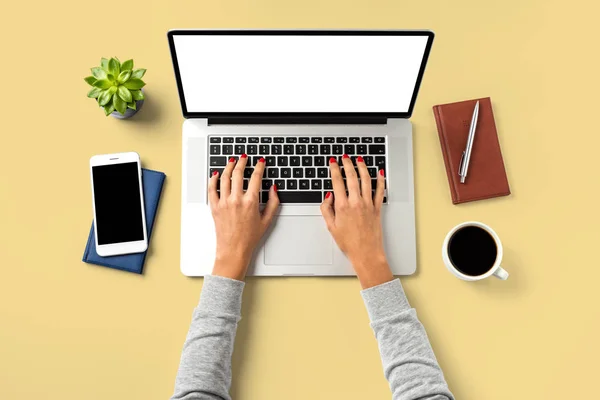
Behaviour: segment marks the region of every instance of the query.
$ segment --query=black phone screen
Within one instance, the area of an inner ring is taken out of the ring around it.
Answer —
[[[97,166],[92,167],[96,223],[98,245],[102,245],[144,240],[140,189],[139,185],[138,166],[136,162]]]

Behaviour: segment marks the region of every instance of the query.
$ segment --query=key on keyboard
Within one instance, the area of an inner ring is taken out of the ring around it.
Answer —
[[[244,152],[250,155],[244,174],[243,188],[247,189],[252,173],[260,158],[264,157],[266,161],[266,170],[263,176],[260,199],[264,204],[268,199],[268,192],[272,184],[277,185],[280,202],[284,204],[318,204],[322,202],[326,193],[333,190],[333,185],[329,175],[329,159],[334,156],[340,164],[345,183],[346,174],[342,164],[342,154],[348,154],[356,167],[356,159],[358,155],[362,156],[372,179],[373,193],[376,187],[378,169],[386,169],[386,138],[381,136],[330,136],[326,137],[316,136],[309,137],[289,136],[267,136],[255,137],[218,135],[209,137],[209,161],[209,178],[215,170],[221,174],[231,156],[237,160]],[[387,202],[387,194],[383,202]]]

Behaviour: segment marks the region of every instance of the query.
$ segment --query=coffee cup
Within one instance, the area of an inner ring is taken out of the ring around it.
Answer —
[[[503,255],[503,248],[499,237],[493,229],[484,223],[473,221],[468,221],[455,226],[446,236],[442,248],[442,257],[445,265],[452,274],[461,279],[468,281],[475,281],[487,278],[493,275],[502,280],[506,280],[510,274],[500,266]]]

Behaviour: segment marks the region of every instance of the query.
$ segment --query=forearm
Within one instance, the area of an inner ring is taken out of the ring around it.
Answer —
[[[236,280],[215,276],[206,276],[199,304],[194,311],[192,321],[183,349],[174,392],[172,400],[198,400],[203,399],[220,400],[230,400],[229,391],[231,383],[231,362],[237,325],[241,317],[241,301],[244,283]]]
[[[394,280],[361,291],[379,347],[385,376],[389,383],[394,400],[445,400],[454,399],[445,381],[430,344],[423,326],[417,318],[415,310],[410,307],[399,280]]]
[[[390,281],[394,279],[392,272],[386,259],[384,251],[382,250],[380,255],[373,255],[360,259],[356,257],[352,259],[354,268],[360,283],[363,289],[367,289]]]

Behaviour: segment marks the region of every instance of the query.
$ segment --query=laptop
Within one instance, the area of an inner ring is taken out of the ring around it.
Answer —
[[[264,204],[270,185],[277,185],[281,205],[271,227],[257,248],[249,267],[248,276],[332,276],[355,275],[351,264],[336,245],[328,231],[319,209],[326,193],[332,189],[328,166],[328,158],[347,154],[354,160],[359,155],[363,157],[373,180],[381,167],[386,170],[386,191],[382,214],[386,253],[394,275],[409,275],[416,271],[416,247],[411,116],[434,36],[430,31],[379,30],[375,31],[351,30],[171,30],[168,37],[179,95],[184,117],[182,143],[181,272],[188,276],[203,276],[211,273],[215,255],[215,232],[207,197],[207,182],[214,169],[222,171],[229,157],[249,156],[245,185],[260,157],[266,157],[266,167],[260,198]]]

